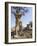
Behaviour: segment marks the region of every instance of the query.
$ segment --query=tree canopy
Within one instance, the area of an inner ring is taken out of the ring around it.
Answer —
[[[22,13],[20,14],[25,15],[25,13],[26,13],[30,10],[26,7],[11,7],[11,13],[15,15],[17,14],[15,13]]]

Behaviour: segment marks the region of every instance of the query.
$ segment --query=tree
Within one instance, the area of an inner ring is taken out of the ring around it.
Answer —
[[[20,22],[19,21],[22,15],[26,15],[24,14],[28,12],[28,8],[26,7],[11,7],[11,13],[14,14],[14,15],[16,19],[16,33],[18,36],[17,26],[19,29],[19,24]]]

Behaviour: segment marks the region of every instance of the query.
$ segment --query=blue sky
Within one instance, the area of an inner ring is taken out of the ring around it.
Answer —
[[[27,10],[28,8],[28,12],[23,15],[25,16],[22,15],[21,19],[22,23],[22,27],[23,25],[25,27],[31,20],[32,22],[32,7],[28,7]],[[15,25],[16,20],[14,14],[11,13],[11,26],[14,27]],[[14,11],[16,10],[11,9]]]

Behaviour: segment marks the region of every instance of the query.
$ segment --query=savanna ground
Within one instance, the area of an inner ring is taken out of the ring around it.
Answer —
[[[23,39],[28,38],[32,38],[32,29],[30,29],[28,30],[19,31],[18,33],[18,37],[15,37],[15,35],[13,35],[12,34],[11,39]],[[14,32],[14,34],[15,34],[15,33]]]

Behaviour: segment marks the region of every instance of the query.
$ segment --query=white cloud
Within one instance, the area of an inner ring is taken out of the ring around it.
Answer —
[[[28,26],[27,25],[23,23],[22,26],[24,27]]]

